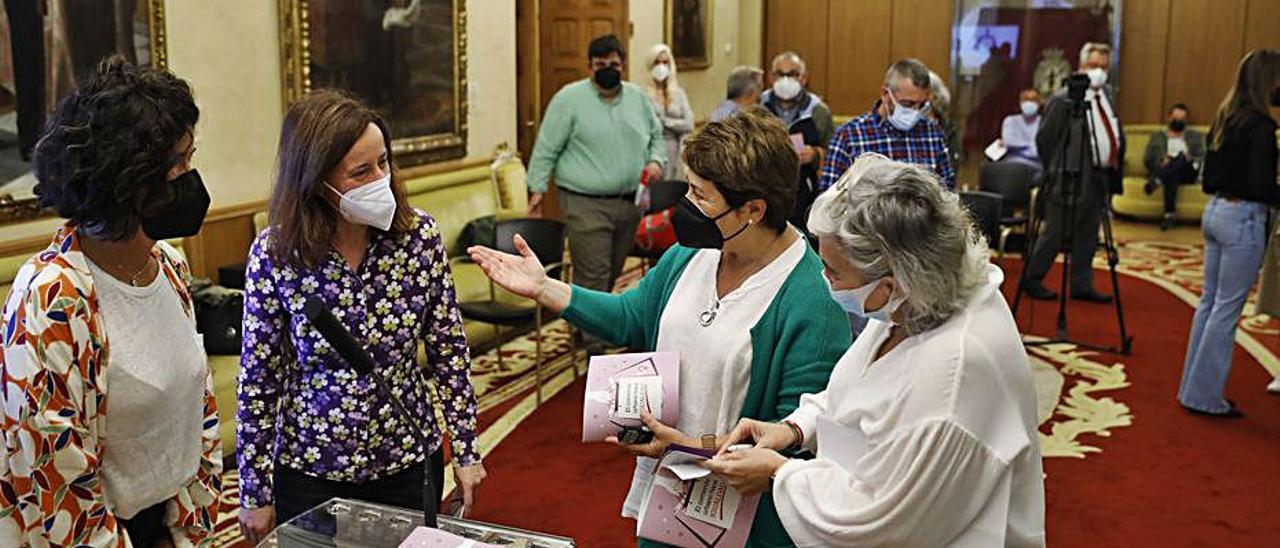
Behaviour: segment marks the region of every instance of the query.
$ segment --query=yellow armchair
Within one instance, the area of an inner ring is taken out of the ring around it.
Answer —
[[[1165,130],[1163,125],[1126,125],[1124,129],[1126,141],[1124,164],[1123,194],[1114,197],[1112,204],[1115,213],[1128,217],[1145,220],[1158,220],[1163,218],[1164,211],[1162,192],[1158,191],[1148,195],[1142,190],[1149,177],[1144,162],[1144,153],[1153,132]],[[1199,222],[1209,198],[1202,190],[1198,183],[1179,186],[1175,216],[1179,221],[1190,222]],[[1204,134],[1209,129],[1205,126],[1193,126],[1191,128]]]

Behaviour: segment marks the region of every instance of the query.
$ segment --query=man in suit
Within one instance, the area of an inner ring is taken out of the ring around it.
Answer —
[[[1092,258],[1097,249],[1099,228],[1109,195],[1122,188],[1122,169],[1125,145],[1122,125],[1116,112],[1113,91],[1106,84],[1111,58],[1110,46],[1099,43],[1086,43],[1081,51],[1078,71],[1089,77],[1089,87],[1084,96],[1087,119],[1084,125],[1070,116],[1072,105],[1064,90],[1054,95],[1047,108],[1036,137],[1037,148],[1046,168],[1047,177],[1043,227],[1028,262],[1024,289],[1030,297],[1043,300],[1057,299],[1058,295],[1043,285],[1043,279],[1061,248],[1064,235],[1069,225],[1071,232],[1069,289],[1073,299],[1097,303],[1110,303],[1113,296],[1100,293],[1093,286]],[[1061,158],[1060,150],[1067,139],[1074,143],[1086,140],[1089,157],[1075,188],[1067,189],[1067,179],[1056,176],[1071,156]]]
[[[1149,180],[1144,186],[1144,193],[1151,194],[1160,186],[1164,191],[1164,216],[1161,226],[1162,232],[1173,226],[1176,212],[1176,199],[1178,186],[1193,183],[1197,180],[1205,154],[1205,139],[1203,134],[1187,127],[1189,111],[1184,103],[1175,103],[1169,108],[1167,127],[1152,134],[1144,154],[1144,164],[1148,171]]]

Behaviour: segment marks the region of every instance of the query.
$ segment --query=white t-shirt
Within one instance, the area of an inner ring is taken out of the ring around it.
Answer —
[[[163,271],[157,274],[154,281],[145,287],[135,287],[118,280],[89,261],[108,340],[106,377],[110,392],[104,455],[99,471],[104,487],[107,507],[119,518],[128,519],[143,509],[171,498],[195,477],[202,453],[202,431],[206,356],[193,322],[184,312],[179,295]]]
[[[701,315],[713,307],[717,299],[716,278],[721,255],[719,250],[700,250],[690,259],[674,288],[661,317],[656,344],[657,351],[677,351],[681,357],[679,422],[675,427],[691,437],[706,434],[727,434],[738,422],[749,385],[753,355],[750,331],[763,315],[786,280],[804,256],[808,244],[803,237],[798,237],[784,252],[719,300],[715,319],[704,327],[700,322]],[[642,500],[652,481],[654,459],[639,456],[630,492],[624,504],[623,516],[634,517],[638,514]]]
[[[1168,137],[1166,155],[1169,157],[1175,157],[1180,154],[1189,155],[1189,148],[1185,136],[1178,137]]]
[[[1036,547],[1044,545],[1044,489],[1037,428],[1037,408],[1030,367],[1013,318],[999,289],[1003,275],[997,267],[988,265],[988,282],[960,313],[938,328],[908,338],[872,364],[872,357],[890,333],[890,325],[874,320],[836,365],[826,391],[801,397],[800,407],[789,417],[804,431],[806,447],[818,449],[816,460],[791,460],[780,469],[772,490],[781,521],[797,546],[913,546]]]

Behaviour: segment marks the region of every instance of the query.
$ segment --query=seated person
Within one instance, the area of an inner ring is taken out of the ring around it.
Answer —
[[[1035,139],[1040,123],[1041,96],[1035,88],[1023,89],[1019,94],[1020,113],[1005,117],[1002,124],[1001,139],[1008,152],[1001,160],[1025,163],[1035,168],[1038,179],[1043,169]]]
[[[1205,154],[1204,134],[1186,128],[1189,111],[1184,103],[1176,103],[1169,108],[1167,128],[1154,133],[1149,140],[1144,156],[1144,163],[1147,169],[1149,180],[1144,186],[1144,192],[1151,195],[1157,187],[1164,187],[1164,218],[1161,225],[1161,230],[1166,230],[1174,224],[1176,206],[1177,186],[1194,183],[1199,177],[1199,173]]]
[[[1023,547],[1044,546],[1044,490],[1032,372],[1013,317],[999,289],[1004,278],[1000,269],[989,263],[986,243],[954,193],[947,192],[927,168],[864,154],[815,204],[808,224],[817,236],[832,298],[847,311],[870,319],[868,326],[836,365],[826,390],[801,397],[799,407],[780,423],[746,419],[722,442],[720,455],[705,464],[743,494],[770,492],[785,530],[797,546],[985,546]],[[816,460],[790,459],[777,452],[788,448],[816,451]],[[749,441],[751,449],[727,451],[729,445]]]

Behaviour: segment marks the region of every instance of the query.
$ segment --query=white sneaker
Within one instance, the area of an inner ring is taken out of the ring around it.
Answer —
[[[1280,376],[1278,376],[1266,387],[1267,391],[1274,394],[1280,394]]]

